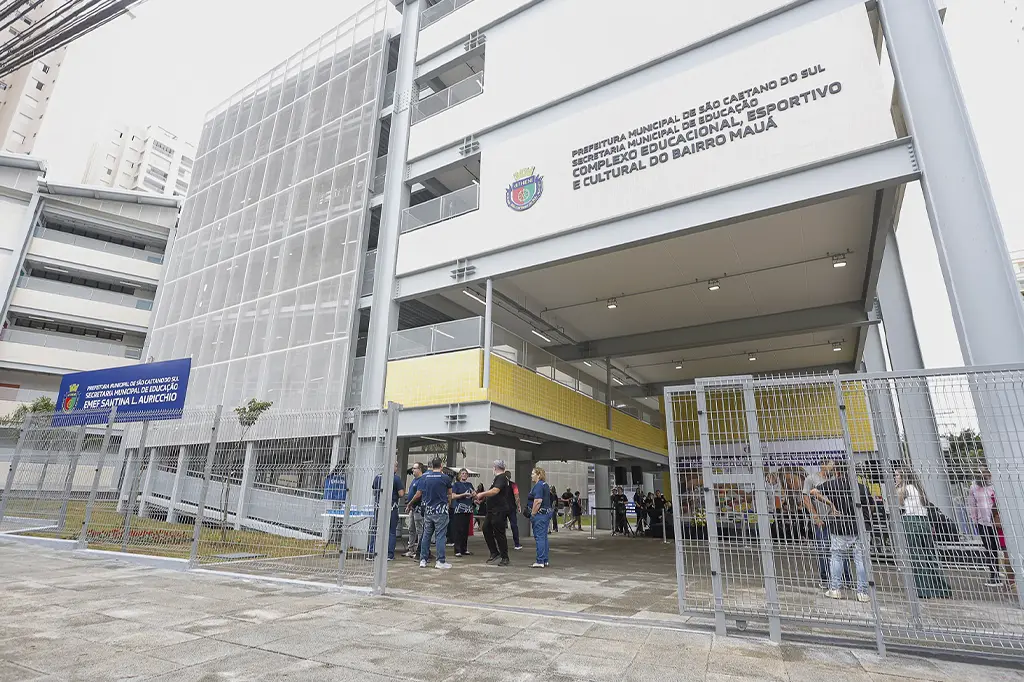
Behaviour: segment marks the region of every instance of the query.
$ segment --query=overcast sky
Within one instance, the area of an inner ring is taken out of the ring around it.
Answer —
[[[50,179],[80,183],[92,142],[118,120],[145,125],[154,123],[196,143],[205,112],[351,14],[364,0],[291,0],[283,5],[249,0],[151,0],[134,11],[136,18],[123,17],[73,44],[67,54],[34,153],[48,161]],[[1024,14],[1011,8],[1024,0],[948,0],[947,33],[1010,248],[1024,250],[1024,174],[1019,170],[1024,154],[1024,129],[1016,119],[1022,102],[1018,83],[1024,70],[1024,36],[1020,23]],[[929,367],[955,366],[962,363],[919,189],[909,188],[898,232],[925,361]]]

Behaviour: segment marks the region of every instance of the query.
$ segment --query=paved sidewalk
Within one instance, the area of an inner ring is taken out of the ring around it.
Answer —
[[[586,617],[561,618],[461,606],[441,606],[417,600],[364,597],[343,592],[145,568],[110,559],[48,550],[0,539],[0,682],[27,680],[98,680],[137,679],[174,681],[315,680],[378,682],[385,680],[543,682],[789,680],[793,682],[953,680],[1024,681],[1024,674],[1014,671],[896,655],[881,660],[872,652],[786,644],[779,648],[760,642],[654,627],[593,622]],[[450,573],[454,589],[460,576]]]

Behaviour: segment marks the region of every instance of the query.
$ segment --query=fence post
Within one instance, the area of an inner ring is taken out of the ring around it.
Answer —
[[[341,529],[338,542],[339,546],[338,584],[339,586],[344,584],[344,573],[348,548],[348,530],[351,512],[352,494],[351,488],[355,473],[352,454],[351,438],[357,438],[361,428],[362,414],[361,409],[357,408],[353,412],[353,422],[348,443],[348,463],[342,470],[344,474],[344,484],[345,498]]]
[[[846,458],[846,469],[854,506],[855,518],[868,585],[875,624],[876,644],[879,655],[884,657],[886,653],[884,637],[881,625],[881,617],[871,561],[870,538],[867,533],[863,513],[859,483],[857,479],[856,465],[842,380],[837,370],[833,375],[835,395],[843,432]]]
[[[744,378],[743,389],[751,464],[754,476],[755,503],[763,576],[767,601],[770,640],[776,643],[781,643],[780,606],[770,522],[765,479],[765,468],[761,445],[755,395],[752,378]]]
[[[381,493],[378,505],[377,513],[380,520],[377,525],[377,534],[374,582],[374,590],[380,595],[385,595],[387,583],[387,557],[389,545],[394,477],[392,473],[396,460],[396,446],[399,406],[395,403],[389,402],[385,413],[384,432],[378,436],[378,441],[383,450],[381,458],[381,466],[378,471],[381,476]]]
[[[188,566],[190,569],[196,566],[198,555],[198,548],[205,511],[205,503],[208,492],[216,451],[218,431],[223,409],[223,405],[217,405],[211,429],[211,434],[206,456],[203,481],[201,485],[199,498],[197,502],[197,506],[193,532],[193,537]]]
[[[703,486],[705,498],[705,509],[708,538],[709,558],[713,591],[716,635],[727,635],[724,607],[724,596],[721,572],[721,560],[718,533],[716,505],[717,501],[714,489],[714,476],[711,462],[712,450],[710,441],[705,389],[705,384],[697,379],[695,392],[699,427]]]
[[[59,532],[62,532],[66,523],[69,501],[71,495],[80,457],[84,448],[84,444],[87,433],[87,424],[83,423],[79,429],[72,454],[69,460],[68,470],[65,479],[64,488],[62,496],[57,528]]]
[[[78,550],[87,548],[88,544],[87,532],[96,498],[107,451],[109,447],[118,407],[114,405],[111,409],[105,430],[92,485],[86,507],[77,545]]]
[[[669,490],[670,498],[677,508],[673,516],[674,526],[675,563],[677,583],[677,598],[679,614],[684,615],[686,611],[686,568],[685,545],[682,535],[682,528],[680,511],[682,506],[678,480],[679,460],[678,443],[675,436],[673,406],[672,396],[666,388],[664,395],[664,402],[666,413],[666,432],[668,436],[670,486]],[[662,511],[662,518],[663,542],[667,543],[667,530],[665,520],[665,508],[663,504]]]
[[[131,519],[133,515],[135,500],[138,490],[138,485],[142,472],[141,468],[142,462],[142,458],[144,457],[149,425],[149,420],[143,421],[142,429],[136,455],[136,459],[139,463],[139,468],[138,473],[132,475],[128,498],[125,504],[125,516],[122,536],[121,551],[126,553],[129,538],[131,523]],[[142,505],[140,505],[140,514],[142,510]]]
[[[32,416],[31,413],[26,415],[22,424],[21,431],[11,461],[2,497],[0,497],[0,524],[2,524],[11,492],[14,480],[21,458],[21,453],[24,447],[31,429]]]

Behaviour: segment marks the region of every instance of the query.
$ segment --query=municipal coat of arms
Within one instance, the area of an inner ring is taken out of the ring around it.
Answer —
[[[79,399],[79,384],[71,384],[68,389],[67,393],[63,399],[60,407],[62,411],[67,412],[74,410],[78,403]]]
[[[532,207],[541,197],[543,193],[543,177],[535,173],[535,167],[529,167],[516,172],[514,176],[514,181],[506,190],[506,202],[509,208],[516,211],[524,211]]]

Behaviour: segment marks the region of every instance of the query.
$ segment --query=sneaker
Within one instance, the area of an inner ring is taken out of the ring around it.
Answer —
[[[414,553],[410,551],[408,551],[401,556],[409,558],[414,558]]]
[[[827,590],[831,588],[829,588],[829,584],[827,581],[821,580],[823,581],[819,581],[819,588],[823,590]]]
[[[987,587],[999,587],[1001,584],[1000,580],[996,578],[991,578],[983,584]]]
[[[366,561],[371,561],[371,562],[375,560],[375,555],[367,555],[365,558]]]
[[[857,599],[859,602],[866,603],[870,601],[870,599],[869,595],[862,593],[858,593],[857,595]]]
[[[547,565],[542,563],[537,562],[531,565],[531,568],[543,568]]]
[[[546,562],[544,565],[544,567],[549,567],[550,565],[550,564]]]
[[[455,547],[454,542],[450,542],[446,543],[447,548],[448,547]]]
[[[446,562],[436,561],[434,568],[437,569],[442,569],[446,570],[452,568],[451,564]]]
[[[513,548],[516,550],[522,550],[523,548],[523,546],[522,545],[518,545]]]
[[[456,552],[455,555],[457,557],[461,557],[464,555],[461,553]]]
[[[463,556],[471,556],[473,553],[469,551],[465,551],[463,554]]]
[[[419,567],[422,568],[426,568],[427,566],[427,561],[425,560],[421,560],[419,564]]]
[[[496,561],[500,558],[500,556],[495,554],[496,555],[491,555],[486,561],[486,563],[490,564],[495,562]]]
[[[387,560],[388,561],[390,562],[395,560],[395,558],[393,557],[388,557]]]
[[[834,599],[842,599],[842,593],[838,590],[834,590],[830,589],[825,592],[825,596]]]
[[[510,560],[506,558],[503,559],[502,558],[498,565],[501,567],[504,567],[510,565]]]

